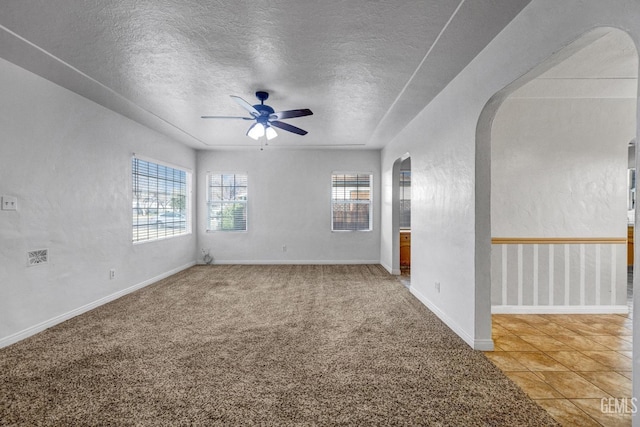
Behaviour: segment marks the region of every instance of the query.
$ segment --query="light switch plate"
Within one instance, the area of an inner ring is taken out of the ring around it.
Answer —
[[[17,210],[17,197],[11,196],[2,196],[1,209],[4,210],[13,210],[13,211]]]

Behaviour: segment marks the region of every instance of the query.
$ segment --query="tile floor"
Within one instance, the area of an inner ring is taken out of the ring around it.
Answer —
[[[629,269],[627,296],[630,314],[578,315],[492,315],[492,333],[495,345],[494,351],[485,353],[488,358],[563,426],[631,426],[631,405],[632,385],[631,377],[632,323],[633,314],[632,297],[633,270]],[[405,286],[410,287],[410,269],[402,270],[400,280]]]
[[[492,324],[495,349],[491,352],[485,352],[486,356],[533,399],[564,426],[631,426],[631,381],[632,315],[605,314],[601,315],[515,315],[493,314]]]

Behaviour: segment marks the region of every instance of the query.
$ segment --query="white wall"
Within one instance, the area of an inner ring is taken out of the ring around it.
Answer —
[[[502,103],[494,119],[491,135],[491,213],[492,237],[508,240],[512,238],[543,238],[539,243],[522,243],[515,239],[510,243],[492,245],[492,302],[495,312],[626,312],[626,282],[627,186],[628,143],[635,135],[635,99],[614,98],[526,98],[510,97]],[[566,244],[549,243],[548,238],[565,238],[576,243]],[[608,238],[606,242],[577,243],[584,238]]]
[[[412,189],[411,291],[471,345],[477,345],[474,330],[474,215],[473,146],[464,148],[464,141],[473,142],[475,127],[465,126],[449,103],[457,101],[455,97],[444,98],[440,95],[382,152],[383,186],[382,238],[381,263],[387,267],[393,265],[392,232],[392,207],[393,163],[407,152],[411,155]],[[436,292],[436,283],[440,283],[440,292]]]
[[[636,99],[533,99],[509,98],[501,106],[494,119],[491,137],[492,151],[491,225],[493,237],[626,237],[627,213],[626,179],[628,142],[635,136]]]
[[[490,257],[491,249],[490,163],[491,125],[496,110],[505,95],[499,92],[589,30],[602,25],[610,25],[626,29],[637,44],[640,33],[640,3],[634,0],[622,0],[614,3],[591,0],[534,0],[382,151],[382,172],[383,180],[381,260],[382,265],[392,265],[392,226],[391,182],[393,163],[406,152],[411,152],[413,185],[412,216],[412,291],[475,349],[492,348],[491,333],[491,303]],[[435,282],[441,283],[440,292],[436,291]]]
[[[0,61],[0,194],[18,197],[18,211],[0,211],[0,346],[9,344],[121,294],[193,263],[196,258],[196,234],[157,242],[133,245],[131,231],[131,155],[135,153],[195,170],[195,155],[194,151],[8,62]],[[27,250],[49,249],[50,261],[45,265],[27,267]],[[116,269],[116,279],[109,279],[110,268]]]
[[[198,224],[198,248],[209,250],[214,259],[214,263],[378,263],[380,242],[380,150],[286,150],[268,146],[262,151],[257,148],[252,150],[198,152],[198,198],[197,202]],[[331,174],[335,171],[371,172],[373,176],[373,232],[331,232]],[[244,232],[207,232],[206,175],[208,171],[243,172],[248,173],[248,230]],[[286,245],[286,252],[281,249]]]

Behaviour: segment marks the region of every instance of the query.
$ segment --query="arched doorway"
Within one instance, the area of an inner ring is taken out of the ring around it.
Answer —
[[[393,236],[392,245],[392,259],[393,263],[392,267],[395,274],[401,275],[402,281],[408,288],[410,283],[411,247],[411,158],[408,152],[394,162],[392,174],[392,232]]]
[[[609,330],[626,329],[626,340],[631,338],[631,318],[603,317],[626,313],[629,306],[627,290],[627,227],[637,222],[629,215],[631,183],[628,178],[637,161],[636,154],[629,162],[627,142],[637,134],[637,49],[627,34],[617,29],[600,28],[585,35],[536,69],[494,96],[484,109],[477,127],[477,147],[491,154],[479,159],[479,165],[487,168],[478,175],[478,185],[490,190],[490,200],[484,202],[490,217],[476,219],[484,222],[485,232],[480,235],[476,245],[485,255],[477,270],[491,284],[486,296],[490,296],[491,310],[506,317],[494,317],[493,340],[505,357],[511,354],[508,346],[519,340],[521,352],[556,347],[543,357],[571,371],[577,364],[598,361],[599,353],[627,353],[626,378],[613,370],[610,374],[631,382],[630,341],[623,350],[609,335]],[[579,346],[581,362],[568,360],[569,350]],[[589,413],[585,403],[576,395],[576,406]],[[587,378],[597,385],[596,374],[576,378]],[[593,316],[580,318],[570,327],[571,316]],[[612,326],[598,319],[612,320]]]
[[[493,311],[509,313],[583,313],[618,312],[626,310],[626,266],[628,141],[634,136],[636,128],[637,58],[632,40],[623,31],[610,29],[598,37],[509,94],[494,115],[491,131],[491,171],[492,303]]]

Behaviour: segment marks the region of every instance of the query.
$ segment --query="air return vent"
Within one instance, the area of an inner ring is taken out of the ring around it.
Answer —
[[[29,251],[28,250],[27,255],[28,266],[32,266],[46,264],[48,263],[48,249],[41,249],[37,250]]]

